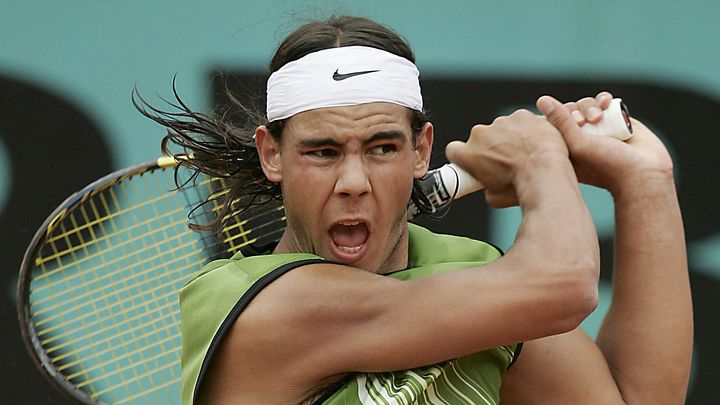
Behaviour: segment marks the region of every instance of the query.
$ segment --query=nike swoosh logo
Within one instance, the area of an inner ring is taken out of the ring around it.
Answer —
[[[352,72],[343,74],[339,73],[339,69],[335,69],[337,70],[333,73],[332,79],[336,81],[340,81],[356,76],[377,72],[380,70],[372,70],[364,71]]]

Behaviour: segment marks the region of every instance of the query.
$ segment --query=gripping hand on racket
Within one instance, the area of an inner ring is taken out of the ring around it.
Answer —
[[[560,129],[570,150],[570,156],[580,181],[589,184],[606,189],[612,193],[621,192],[625,184],[632,182],[634,177],[654,173],[672,174],[673,166],[669,153],[658,137],[639,121],[631,118],[634,136],[624,142],[620,142],[612,137],[600,136],[588,136],[578,127],[588,123],[595,123],[603,119],[603,110],[607,108],[613,96],[607,92],[601,92],[595,97],[588,97],[575,102],[571,102],[564,105],[572,114],[573,120],[565,120],[558,114],[548,114],[548,119]],[[560,102],[549,96],[545,96],[538,100],[538,105],[542,104],[545,109],[559,107]]]
[[[527,170],[537,171],[536,165],[544,166],[551,161],[560,166],[565,161],[569,165],[567,148],[559,131],[545,119],[526,110],[519,110],[508,116],[496,118],[491,125],[477,125],[473,127],[467,142],[454,141],[447,145],[446,154],[449,160],[464,169],[484,185],[486,198],[490,205],[500,208],[519,204],[520,192],[529,179]],[[567,118],[571,119],[568,112]]]
[[[501,395],[504,403],[683,403],[688,383],[692,353],[693,320],[683,228],[672,172],[672,162],[668,152],[655,134],[637,120],[633,120],[633,137],[626,142],[608,137],[589,136],[579,127],[585,120],[601,120],[603,101],[610,95],[602,93],[595,98],[587,98],[565,105],[546,95],[538,100],[538,107],[562,134],[576,173],[581,181],[607,189],[613,197],[615,208],[615,231],[612,303],[595,342],[579,328],[571,332],[530,341],[525,344],[523,355],[503,380]]]

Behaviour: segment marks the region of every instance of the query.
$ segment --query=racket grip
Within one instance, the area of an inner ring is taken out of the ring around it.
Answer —
[[[602,120],[594,124],[589,123],[582,126],[583,131],[589,134],[610,136],[618,139],[624,141],[628,139],[632,136],[632,128],[627,108],[620,98],[615,98],[611,102],[609,107],[604,111]],[[432,171],[437,171],[439,175],[435,178],[440,180],[444,189],[452,196],[456,199],[485,188],[482,184],[470,174],[455,164],[450,163]]]
[[[586,124],[582,126],[583,131],[589,134],[610,136],[625,141],[631,137],[633,132],[629,114],[627,107],[620,98],[614,98],[611,102],[608,108],[604,110],[602,119],[598,122],[594,124]]]

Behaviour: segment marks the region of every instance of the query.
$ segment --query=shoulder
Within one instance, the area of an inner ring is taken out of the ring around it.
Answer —
[[[295,268],[310,263],[324,262],[322,258],[309,254],[286,254],[262,255],[247,257],[238,254],[229,259],[217,260],[210,263],[194,274],[182,289],[179,298],[181,322],[183,377],[183,398],[188,399],[194,395],[196,382],[202,377],[213,351],[213,342],[219,342],[237,317],[248,303],[265,287],[284,274]]]
[[[206,279],[209,274],[211,279],[213,277],[219,277],[220,274],[241,272],[252,276],[257,275],[263,272],[270,271],[277,267],[287,264],[299,261],[308,260],[323,259],[318,256],[313,254],[305,253],[258,254],[250,256],[246,256],[241,253],[237,253],[230,258],[211,261],[200,270],[192,275],[186,284],[186,287],[201,279]]]
[[[204,343],[210,337],[198,332],[207,328],[209,332],[217,328],[221,323],[226,322],[230,312],[238,312],[263,289],[278,278],[295,268],[308,264],[325,262],[323,258],[310,254],[273,254],[244,257],[239,254],[230,259],[213,261],[205,266],[191,278],[181,290],[179,300],[185,344],[200,338]]]
[[[325,260],[313,254],[298,253],[272,254],[245,257],[238,253],[230,259],[215,260],[206,265],[192,276],[181,290],[180,299],[181,303],[207,291],[211,291],[214,296],[220,291],[228,290],[232,291],[234,295],[260,280],[264,278],[275,276],[276,277],[289,270],[307,263],[320,262]]]

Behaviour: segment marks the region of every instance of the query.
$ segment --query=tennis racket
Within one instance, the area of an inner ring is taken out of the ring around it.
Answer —
[[[484,185],[456,164],[450,163],[428,172],[426,176],[415,184],[415,192],[408,208],[409,219],[421,214],[432,215],[447,209],[451,201],[480,190],[484,189]],[[582,126],[583,131],[589,135],[610,136],[625,142],[632,137],[633,131],[629,111],[625,103],[619,98],[613,98],[604,113],[602,120],[594,124],[587,123]]]
[[[279,201],[272,201],[261,207],[251,207],[223,229],[221,239],[214,232],[201,233],[188,229],[188,213],[197,205],[222,187],[223,179],[199,177],[182,190],[176,189],[174,174],[176,164],[172,158],[162,158],[156,161],[128,168],[103,177],[65,200],[45,221],[35,235],[23,259],[18,283],[18,312],[23,339],[34,361],[54,385],[81,403],[146,404],[180,403],[180,327],[178,292],[190,274],[214,258],[226,258],[248,243],[265,243],[279,238],[285,226],[284,212]],[[193,216],[214,215],[221,207],[213,203],[204,205],[204,212],[194,211]]]
[[[284,209],[280,202],[273,200],[260,206],[251,206],[225,226],[219,239],[214,232],[191,231],[188,226],[190,213],[196,222],[206,222],[220,212],[219,202],[212,198],[198,210],[192,209],[224,189],[223,179],[199,176],[178,190],[175,181],[192,174],[181,166],[176,174],[176,160],[167,157],[121,170],[101,178],[68,198],[47,218],[35,235],[23,258],[18,283],[18,313],[23,339],[34,362],[53,385],[79,402],[86,404],[180,404],[180,356],[181,346],[178,295],[187,278],[210,260],[229,257],[243,246],[252,243],[262,244],[279,239],[285,227]],[[482,185],[458,167],[451,164],[431,171],[415,185],[414,196],[408,207],[409,217],[441,212],[451,200],[480,189]]]

